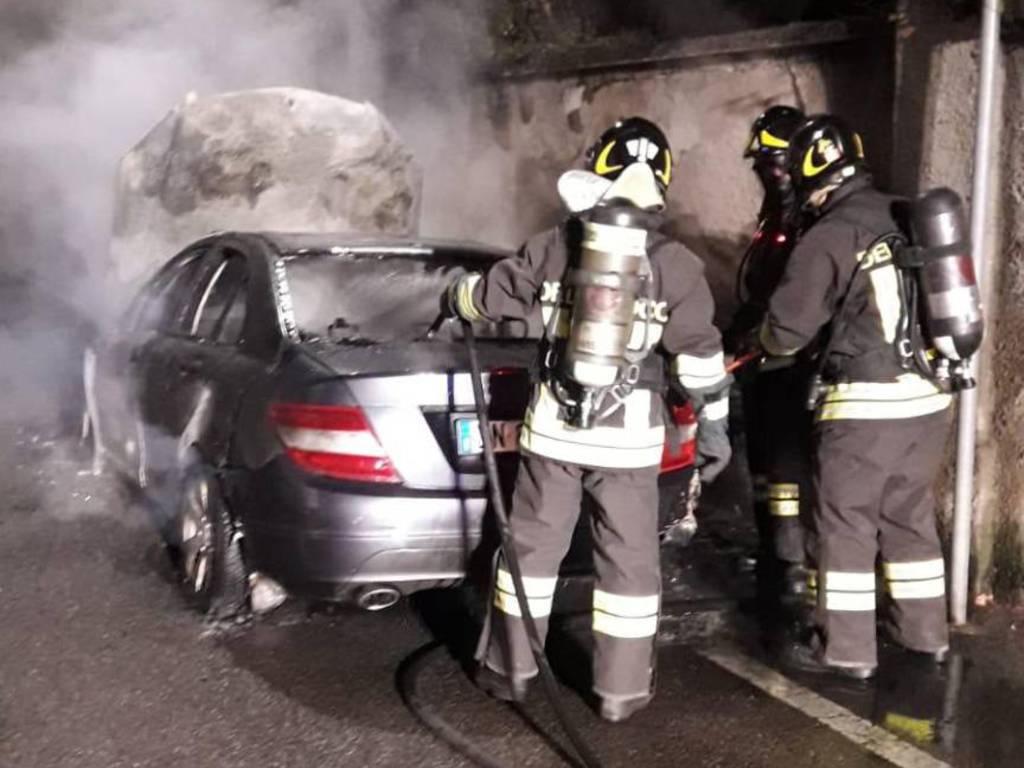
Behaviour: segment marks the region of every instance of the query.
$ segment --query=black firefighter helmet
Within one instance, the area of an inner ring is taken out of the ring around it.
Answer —
[[[777,105],[769,108],[756,119],[752,126],[750,140],[744,155],[746,158],[766,159],[787,158],[790,140],[799,127],[806,121],[806,117],[802,111],[793,107],[782,105]]]
[[[754,121],[744,157],[753,159],[753,168],[760,180],[767,195],[772,199],[788,197],[791,186],[788,167],[790,140],[794,134],[806,120],[804,113],[793,107],[782,105],[777,105],[769,108]]]
[[[600,137],[588,150],[586,156],[587,169],[600,176],[614,180],[632,163],[645,162],[652,170],[659,188],[663,196],[671,181],[672,171],[672,157],[670,145],[663,131],[654,123],[644,118],[635,116],[621,119],[603,133]]]
[[[861,137],[845,121],[835,115],[817,115],[809,118],[792,137],[790,145],[789,170],[800,206],[820,205],[823,200],[815,197],[816,193],[837,188],[867,168]]]

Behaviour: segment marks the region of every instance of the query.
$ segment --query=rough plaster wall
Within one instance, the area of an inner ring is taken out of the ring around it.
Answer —
[[[984,296],[987,327],[981,362],[978,445],[975,484],[974,555],[975,592],[983,596],[993,592],[1001,599],[1016,599],[1024,585],[1024,540],[1020,534],[1024,518],[1024,225],[1024,96],[1024,53],[1016,49],[1004,57],[1005,77],[999,82],[999,108],[991,195],[994,206],[986,244],[992,255],[985,277]],[[897,178],[902,191],[909,192],[940,185],[951,186],[970,203],[977,90],[978,56],[976,19],[956,25],[946,11],[925,0],[917,0],[909,5],[913,28],[903,45],[904,70],[897,97]],[[941,485],[942,527],[947,528],[952,509],[953,447]]]
[[[760,187],[742,156],[751,122],[765,107],[774,103],[798,104],[810,112],[833,110],[846,114],[864,129],[868,150],[889,144],[887,58],[847,49],[842,55],[755,58],[740,62],[721,61],[671,70],[603,74],[577,78],[506,83],[490,106],[491,129],[510,154],[513,222],[509,232],[513,244],[563,216],[554,183],[564,170],[579,166],[586,149],[600,131],[619,117],[640,113],[665,127],[676,157],[669,199],[669,229],[704,259],[722,322],[732,313],[734,274],[753,228],[760,201]],[[887,166],[888,153],[879,152],[881,168]]]

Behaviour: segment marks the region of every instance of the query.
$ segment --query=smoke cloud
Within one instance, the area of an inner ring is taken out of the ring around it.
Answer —
[[[12,317],[9,308],[0,315],[0,347],[7,360],[23,358],[25,370],[4,372],[0,385],[30,388],[40,380],[78,376],[79,360],[68,365],[66,349],[49,356],[37,349],[39,326],[54,326],[51,317],[69,310],[91,322],[117,305],[103,276],[112,220],[113,179],[118,159],[190,91],[205,93],[269,86],[299,86],[375,103],[389,118],[420,161],[425,173],[423,227],[425,234],[481,237],[479,223],[466,220],[459,211],[482,197],[472,175],[462,172],[472,165],[467,86],[485,51],[483,4],[467,0],[414,3],[395,0],[0,0],[0,259],[0,284],[30,291],[34,297]],[[26,323],[31,326],[32,353],[18,349]]]

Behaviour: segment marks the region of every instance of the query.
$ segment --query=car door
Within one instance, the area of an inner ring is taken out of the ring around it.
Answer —
[[[229,443],[238,399],[250,380],[266,367],[245,332],[251,325],[250,262],[255,262],[240,248],[218,247],[205,254],[199,280],[192,285],[190,296],[182,298],[183,312],[178,316],[173,332],[164,334],[159,343],[159,356],[164,386],[154,425],[159,432],[160,447],[151,454],[151,474],[165,473],[193,460],[196,454],[209,463],[218,463]]]
[[[88,405],[98,447],[104,458],[111,460],[123,471],[133,474],[139,473],[142,448],[142,423],[148,376],[152,371],[152,342],[170,314],[171,297],[180,285],[187,283],[205,249],[180,254],[149,281],[135,297],[109,333],[104,334],[86,353],[85,378]]]

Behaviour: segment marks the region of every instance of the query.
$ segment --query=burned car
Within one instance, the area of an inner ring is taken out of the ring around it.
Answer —
[[[117,327],[88,351],[84,373],[97,460],[131,478],[144,492],[166,543],[181,568],[184,589],[200,609],[225,615],[245,604],[248,585],[263,576],[302,598],[355,603],[367,608],[386,607],[407,593],[462,581],[484,535],[487,505],[483,463],[466,351],[457,322],[438,322],[443,289],[463,270],[481,270],[506,253],[470,244],[315,236],[232,233],[203,238],[169,261],[141,290]],[[485,324],[477,331],[492,428],[512,483],[518,430],[528,397],[528,373],[542,329],[538,321]],[[682,404],[673,409],[678,427],[664,454],[662,485],[665,510],[675,507],[692,474],[695,426],[691,410]]]

